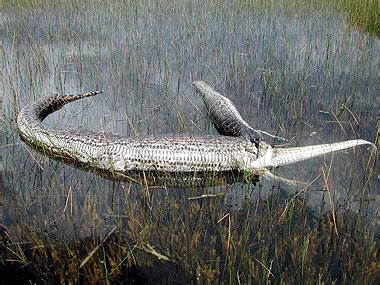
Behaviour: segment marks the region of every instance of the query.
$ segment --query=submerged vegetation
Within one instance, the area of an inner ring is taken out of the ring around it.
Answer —
[[[197,185],[191,180],[180,185],[175,182],[148,183],[146,176],[127,182],[107,180],[93,173],[49,159],[29,148],[20,141],[15,125],[15,114],[30,100],[54,91],[73,93],[102,89],[104,96],[69,107],[49,117],[46,124],[57,128],[109,131],[128,136],[185,132],[208,134],[216,133],[191,85],[194,80],[204,80],[232,100],[247,121],[254,126],[290,139],[292,145],[307,145],[357,138],[376,141],[376,128],[379,51],[378,38],[378,21],[372,1],[308,1],[294,0],[272,1],[167,1],[84,1],[2,0],[0,24],[3,54],[3,66],[1,95],[4,117],[1,124],[1,153],[4,169],[0,186],[0,282],[90,283],[221,283],[226,284],[289,283],[350,283],[375,284],[380,277],[379,252],[379,182],[374,175],[376,154],[364,148],[276,170],[276,175],[308,183],[295,188],[275,181],[244,179],[218,180],[211,177],[206,184]]]

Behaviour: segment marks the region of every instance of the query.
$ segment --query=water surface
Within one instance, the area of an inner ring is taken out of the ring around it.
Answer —
[[[289,146],[300,146],[360,138],[375,142],[376,130],[379,53],[379,40],[349,27],[342,16],[333,11],[302,12],[291,14],[278,10],[248,10],[227,2],[220,5],[186,2],[165,4],[160,2],[139,4],[131,1],[124,5],[117,1],[111,5],[68,7],[44,6],[3,12],[1,26],[4,55],[1,96],[5,121],[2,125],[3,203],[4,223],[11,233],[23,220],[40,231],[68,239],[107,234],[116,225],[127,226],[133,218],[127,214],[129,205],[143,205],[147,185],[112,181],[45,157],[23,144],[16,133],[15,114],[30,101],[53,92],[76,93],[101,89],[103,94],[70,105],[48,117],[45,123],[58,128],[108,131],[127,136],[172,133],[217,134],[210,122],[202,102],[192,86],[193,80],[203,80],[233,101],[242,115],[252,126],[290,139]],[[371,149],[361,147],[274,170],[277,175],[290,179],[313,183],[301,195],[315,213],[332,210],[325,190],[327,181],[335,208],[363,213],[369,223],[375,223],[379,216],[379,182]],[[254,204],[266,199],[278,188],[278,199],[288,199],[304,186],[296,187],[263,178],[260,183],[240,182],[215,187],[166,187],[149,189],[155,193],[152,207],[167,206],[166,196],[171,201],[185,201],[188,197],[226,192],[220,214],[241,209],[247,199]],[[191,203],[184,202],[180,207],[191,207]]]

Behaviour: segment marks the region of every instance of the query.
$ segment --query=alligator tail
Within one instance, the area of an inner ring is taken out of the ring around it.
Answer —
[[[320,156],[333,152],[345,149],[367,144],[371,145],[376,148],[374,144],[368,141],[359,139],[357,140],[352,140],[341,142],[329,144],[323,144],[310,146],[289,148],[279,148],[273,149],[272,157],[269,161],[269,165],[265,165],[275,167],[284,165],[288,165],[297,162]]]

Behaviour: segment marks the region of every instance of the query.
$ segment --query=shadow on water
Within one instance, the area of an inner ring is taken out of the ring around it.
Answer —
[[[3,165],[0,201],[3,228],[0,251],[0,273],[2,277],[29,280],[81,282],[185,282],[248,283],[281,282],[294,283],[348,281],[371,283],[379,277],[378,246],[380,192],[374,154],[363,147],[274,170],[281,177],[306,182],[309,186],[290,186],[281,182],[262,178],[253,182],[245,177],[228,175],[216,181],[212,175],[198,185],[192,178],[178,183],[172,180],[158,181],[139,176],[130,181],[113,181],[91,172],[47,158],[21,142],[15,128],[15,113],[29,101],[55,91],[70,93],[103,89],[104,95],[69,105],[43,122],[56,128],[109,131],[128,136],[169,133],[217,134],[207,116],[202,102],[191,86],[193,80],[203,80],[231,99],[248,122],[254,126],[290,139],[290,145],[307,145],[358,138],[374,141],[376,137],[376,90],[379,47],[378,39],[362,34],[348,26],[343,16],[329,10],[286,12],[280,9],[248,9],[234,1],[181,1],[169,5],[164,1],[115,1],[109,5],[72,1],[67,5],[53,4],[24,8],[10,3],[2,13],[1,30],[4,54],[3,82],[2,161]]]

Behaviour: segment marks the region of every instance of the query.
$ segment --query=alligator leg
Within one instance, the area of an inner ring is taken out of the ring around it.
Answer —
[[[201,81],[196,81],[193,83],[196,88],[197,92],[201,95],[207,109],[209,116],[220,134],[230,136],[243,136],[256,144],[262,139],[264,135],[280,141],[287,141],[286,139],[269,133],[264,131],[252,128],[243,118],[232,102],[226,97],[215,91],[212,87]]]

